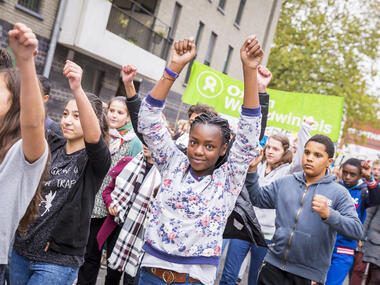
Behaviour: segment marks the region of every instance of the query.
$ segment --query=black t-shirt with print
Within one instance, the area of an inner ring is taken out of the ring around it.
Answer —
[[[80,150],[68,155],[64,144],[52,153],[51,164],[49,176],[43,186],[42,193],[42,197],[44,200],[40,202],[40,212],[36,220],[30,227],[26,234],[22,236],[18,233],[16,235],[14,247],[17,253],[25,257],[33,260],[56,264],[64,266],[79,267],[83,262],[83,257],[61,254],[50,249],[45,251],[51,233],[55,226],[59,212],[69,198],[75,184],[78,180],[85,166],[87,159],[86,149]]]

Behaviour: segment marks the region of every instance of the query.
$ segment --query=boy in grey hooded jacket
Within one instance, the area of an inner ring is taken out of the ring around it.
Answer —
[[[334,154],[334,144],[326,135],[315,135],[306,143],[302,161],[303,171],[279,179],[270,184],[263,187],[259,186],[257,172],[252,172],[256,167],[255,163],[252,164],[247,175],[246,186],[249,192],[252,204],[261,208],[276,209],[276,230],[259,276],[258,284],[283,284],[310,284],[312,280],[323,284],[329,268],[337,232],[351,239],[360,239],[362,232],[362,225],[357,215],[353,201],[349,194],[342,186],[335,182],[335,176],[327,174],[327,168],[331,165]]]

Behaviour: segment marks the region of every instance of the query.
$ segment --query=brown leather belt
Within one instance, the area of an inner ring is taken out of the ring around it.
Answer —
[[[200,281],[189,276],[187,281],[186,279],[188,275],[189,274],[182,273],[178,273],[174,271],[159,268],[145,267],[148,272],[161,279],[168,284],[175,283],[187,283],[185,282],[194,283],[201,283]]]

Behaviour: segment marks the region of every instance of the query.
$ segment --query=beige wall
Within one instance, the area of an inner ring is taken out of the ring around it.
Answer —
[[[242,80],[242,75],[239,51],[242,44],[248,35],[255,34],[261,42],[264,40],[266,28],[269,22],[270,27],[267,37],[267,43],[263,50],[266,54],[262,64],[266,64],[281,5],[281,1],[269,0],[247,0],[240,23],[240,29],[235,27],[234,23],[240,2],[239,0],[226,0],[224,14],[217,10],[219,0],[194,0],[190,1],[186,0],[177,0],[182,6],[174,38],[175,40],[179,40],[185,37],[196,35],[200,20],[205,24],[198,46],[197,61],[203,63],[205,58],[212,30],[218,35],[211,61],[210,67],[222,72],[225,60],[227,55],[228,45],[230,45],[234,48],[227,73],[231,77]],[[161,0],[159,6],[157,13],[157,17],[169,25],[171,21],[176,1],[172,0]],[[173,89],[180,93],[184,91],[183,85],[186,72],[185,69],[179,78],[176,82]],[[273,18],[269,20],[273,4],[275,4]]]
[[[8,22],[13,24],[18,22],[22,22],[27,24],[35,33],[41,36],[49,39],[54,25],[56,14],[57,9],[59,4],[59,0],[42,0],[40,9],[39,13],[45,20],[41,20],[36,17],[18,9],[15,7],[18,1],[19,0],[9,0],[5,2],[0,2],[0,18]]]

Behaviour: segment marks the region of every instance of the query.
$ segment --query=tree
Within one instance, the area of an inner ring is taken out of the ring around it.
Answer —
[[[344,114],[346,121],[344,131],[353,126],[354,122],[367,122],[375,126],[379,126],[378,116],[380,112],[380,108],[378,100],[380,91],[370,87],[370,83],[377,74],[376,62],[379,58],[380,50],[380,0],[284,0],[268,64],[273,76],[270,87],[276,89],[299,92],[339,96],[345,98]]]

